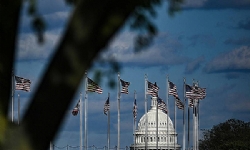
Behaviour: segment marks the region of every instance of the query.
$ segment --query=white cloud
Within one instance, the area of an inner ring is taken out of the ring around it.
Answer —
[[[59,39],[59,30],[55,31],[55,30],[53,31],[44,33],[44,38],[45,40],[43,44],[39,44],[37,41],[37,37],[35,33],[21,34],[19,38],[19,41],[17,53],[17,59],[47,59],[52,54]]]
[[[103,58],[115,58],[118,62],[125,63],[129,63],[135,65],[153,65],[157,64],[162,65],[179,64],[184,62],[186,58],[185,58],[178,53],[182,46],[178,39],[174,37],[172,37],[165,33],[163,33],[155,37],[153,44],[149,47],[140,51],[141,52],[134,52],[133,45],[135,34],[130,32],[126,32],[128,33],[123,33],[116,37],[111,43],[109,47],[109,51],[105,52],[102,54]]]
[[[239,71],[250,71],[250,47],[246,46],[243,46],[239,48],[223,54],[215,58],[209,63],[205,66],[204,70],[208,73],[218,72],[222,72]]]
[[[204,56],[200,56],[202,57],[199,57],[188,63],[187,64],[187,65],[185,69],[185,73],[192,73],[194,71],[199,69],[201,64],[204,60]]]

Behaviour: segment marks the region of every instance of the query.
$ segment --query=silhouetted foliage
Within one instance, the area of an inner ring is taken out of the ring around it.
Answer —
[[[147,45],[157,33],[156,29],[150,19],[146,14],[148,13],[154,16],[155,14],[154,6],[161,4],[162,0],[129,0],[125,1],[115,0],[65,0],[72,4],[74,8],[70,19],[64,33],[52,59],[44,73],[39,86],[33,96],[30,104],[24,115],[21,125],[17,125],[8,120],[8,110],[11,98],[11,91],[12,79],[15,51],[17,48],[18,26],[23,0],[17,0],[12,1],[8,0],[0,0],[0,92],[0,150],[43,150],[49,147],[50,142],[55,136],[74,95],[84,75],[100,52],[105,49],[108,43],[111,39],[127,21],[132,18],[133,22],[133,28],[137,29],[144,29],[145,33],[139,34],[139,45],[138,49]],[[32,26],[38,38],[39,43],[43,41],[43,33],[45,30],[46,24],[38,13],[35,0],[29,0],[29,5],[28,12],[32,19]],[[170,10],[176,10],[179,6],[181,0],[170,0]],[[113,71],[119,70],[119,65],[115,61],[112,63]],[[97,71],[96,77],[99,78],[104,73]],[[112,81],[110,85],[114,84]]]
[[[213,127],[213,128],[209,130],[205,130],[203,133],[203,138],[200,142],[199,147],[200,150],[246,150],[250,149],[250,122],[245,122],[240,120],[234,119],[230,119],[225,122],[214,126]]]

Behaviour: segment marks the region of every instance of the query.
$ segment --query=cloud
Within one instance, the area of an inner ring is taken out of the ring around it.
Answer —
[[[45,24],[46,30],[55,28],[56,27],[64,27],[69,17],[70,11],[71,13],[71,8],[70,6],[65,4],[65,1],[56,0],[54,1],[42,0],[44,1],[37,1],[37,14],[40,15],[43,20]],[[23,8],[21,13],[20,24],[20,31],[21,33],[28,32],[33,32],[32,25],[32,21],[33,17],[29,15],[28,14],[28,3],[24,3]]]
[[[221,1],[219,0],[186,0],[182,6],[183,9],[230,9],[228,8],[235,9],[249,9],[250,7],[250,1],[248,0],[240,0],[242,1],[234,0]]]
[[[224,41],[225,44],[240,45],[246,45],[250,43],[250,37],[241,37],[237,39],[231,38],[230,38]]]
[[[54,51],[54,48],[57,43],[59,40],[59,38],[60,30],[55,30],[53,31],[44,33],[45,39],[44,43],[42,44],[38,44],[37,40],[37,36],[33,33],[21,34],[19,37],[18,49],[17,54],[17,59],[21,60],[24,59],[48,59]]]
[[[39,6],[38,11],[41,15],[44,20],[45,25],[47,31],[44,32],[45,42],[42,44],[38,44],[36,34],[33,32],[31,22],[32,17],[30,17],[27,13],[28,3],[25,3],[22,13],[20,21],[20,33],[18,43],[17,59],[21,60],[26,59],[46,59],[50,57],[53,52],[55,48],[55,46],[59,40],[62,31],[69,17],[70,12],[69,10],[69,6],[65,5],[65,1],[56,0],[51,2],[47,0],[43,0],[45,1],[41,1],[37,2],[38,8]]]
[[[199,69],[201,65],[202,61],[203,63],[205,58],[203,57],[205,56],[200,56],[202,57],[199,57],[192,61],[189,61],[186,66],[185,71],[186,74],[189,74]]]
[[[244,89],[239,92],[239,87],[241,87],[240,83],[220,82],[223,83],[217,86],[215,82],[213,82],[211,86],[206,89],[207,97],[203,100],[200,101],[200,112],[202,117],[200,118],[201,120],[201,127],[206,128],[210,128],[214,125],[219,123],[225,120],[225,121],[231,118],[246,118],[244,114],[244,113],[249,114],[249,101],[249,96],[245,95],[243,91]],[[246,106],[241,107],[244,103],[245,102],[246,102]]]
[[[250,47],[246,46],[243,46],[239,48],[223,54],[213,59],[211,62],[207,63],[204,69],[204,70],[206,73],[210,73],[229,72],[250,72]]]
[[[136,53],[133,48],[133,40],[136,34],[129,32],[126,33],[123,33],[116,37],[114,41],[112,41],[108,49],[109,50],[102,53],[102,58],[108,59],[109,58],[113,58],[118,61],[118,62],[135,66],[146,66],[148,67],[158,65],[166,65],[164,66],[172,65],[176,65],[183,64],[188,58],[180,55],[180,49],[182,49],[182,45],[179,41],[178,38],[172,37],[166,33],[158,35],[154,40],[154,44],[149,47],[148,48]]]

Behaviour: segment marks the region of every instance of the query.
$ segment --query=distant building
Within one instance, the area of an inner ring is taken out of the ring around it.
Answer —
[[[157,101],[157,97],[153,97],[151,101],[151,108],[147,113],[142,116],[138,123],[138,127],[135,131],[135,144],[130,145],[130,150],[146,150],[144,149],[152,150],[156,150],[157,148],[156,134],[157,128],[156,119],[157,119],[156,115],[157,109],[156,111]],[[162,111],[162,110],[158,109],[158,149],[161,150],[180,150],[181,146],[177,143],[177,134],[173,126],[173,124],[169,116]],[[146,125],[147,122],[147,127]]]

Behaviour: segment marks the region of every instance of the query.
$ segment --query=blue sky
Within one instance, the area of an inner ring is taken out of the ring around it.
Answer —
[[[168,76],[170,81],[176,84],[179,96],[183,99],[183,79],[185,78],[187,84],[192,84],[193,80],[198,81],[200,86],[207,88],[207,95],[205,99],[200,102],[200,129],[208,129],[217,124],[225,121],[231,118],[239,119],[245,121],[250,121],[250,19],[250,2],[247,0],[236,1],[238,0],[221,1],[213,0],[202,1],[198,0],[187,0],[182,7],[182,11],[177,13],[172,17],[167,14],[167,4],[163,3],[162,7],[157,7],[157,16],[154,21],[158,29],[158,35],[154,40],[152,45],[139,53],[134,53],[133,48],[133,39],[136,33],[130,30],[126,26],[114,37],[106,51],[101,54],[100,57],[107,58],[113,57],[122,65],[121,76],[122,79],[131,83],[129,87],[129,95],[122,94],[121,101],[121,148],[130,145],[133,141],[132,110],[134,98],[134,89],[137,93],[138,119],[144,114],[144,78],[146,73],[150,82],[156,82],[160,88],[159,94],[162,99],[166,100],[166,77]],[[47,27],[45,34],[45,43],[42,45],[37,44],[35,35],[32,31],[26,8],[22,12],[20,23],[20,34],[18,40],[18,46],[16,54],[15,70],[15,74],[22,77],[32,80],[31,92],[16,91],[16,99],[19,92],[21,101],[21,114],[24,113],[45,69],[49,62],[64,30],[72,9],[62,1],[58,0],[51,1],[47,0],[39,1],[38,11],[44,16]],[[103,89],[103,94],[92,93],[88,94],[88,101],[89,105],[88,114],[88,145],[94,145],[98,147],[102,147],[106,145],[107,118],[103,113],[103,107],[109,91],[110,92],[111,114],[111,147],[117,146],[117,89],[110,89],[107,85],[107,78],[104,77],[100,85]],[[78,101],[80,92],[84,92],[84,85],[83,81],[73,100],[72,104],[69,108],[63,124],[54,142],[55,146],[62,147],[68,145],[76,146],[79,145],[79,116],[72,116],[71,111]],[[182,145],[182,113],[179,109],[177,112],[177,121],[178,143]],[[170,96],[169,102],[170,116],[173,121],[174,99]],[[93,78],[93,73],[96,68],[94,67],[88,71],[88,77]],[[15,119],[17,119],[17,109],[15,109]],[[117,74],[111,76],[116,80]]]

